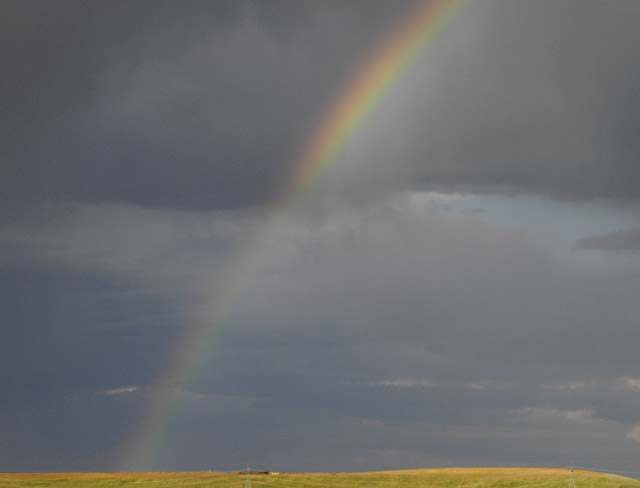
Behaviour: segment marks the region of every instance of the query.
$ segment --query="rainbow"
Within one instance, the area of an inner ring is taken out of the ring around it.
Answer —
[[[397,81],[406,71],[418,54],[424,51],[461,9],[466,0],[432,0],[420,2],[408,12],[399,24],[358,68],[329,105],[329,109],[313,129],[296,162],[292,177],[283,192],[279,207],[271,216],[265,228],[276,227],[284,212],[304,199],[335,162],[343,149]],[[264,232],[244,247],[228,262],[225,291],[217,295],[213,304],[192,320],[195,325],[185,328],[185,336],[176,341],[176,347],[169,352],[164,370],[158,377],[156,387],[144,389],[149,396],[148,406],[134,427],[133,440],[124,450],[124,459],[119,468],[126,470],[144,470],[166,468],[158,464],[171,436],[171,429],[185,402],[185,388],[197,377],[212,351],[216,339],[230,320],[251,287],[249,276],[261,268],[255,262]]]
[[[397,29],[378,46],[369,58],[348,82],[329,106],[329,109],[312,132],[294,168],[294,173],[284,194],[284,203],[296,202],[309,193],[319,179],[325,174],[335,161],[345,145],[355,134],[386,94],[414,60],[444,28],[462,7],[466,0],[433,0],[419,3],[415,9],[410,10]]]

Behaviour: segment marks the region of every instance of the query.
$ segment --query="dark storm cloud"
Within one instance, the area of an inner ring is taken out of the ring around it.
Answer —
[[[247,2],[160,2],[151,6],[141,2],[95,3],[75,2],[4,2],[2,20],[4,83],[2,93],[4,153],[3,200],[7,203],[37,199],[76,201],[127,201],[146,205],[191,208],[236,207],[273,201],[308,129],[348,70],[397,14],[398,6],[332,2],[321,8],[313,2],[282,2],[270,4]]]
[[[90,202],[124,201],[150,206],[190,208],[242,207],[276,201],[304,139],[335,93],[362,57],[389,31],[406,6],[361,2],[317,4],[313,2],[233,2],[145,3],[5,2],[2,10],[3,114],[3,199],[5,210],[41,199]],[[370,123],[373,143],[356,139],[355,159],[365,159],[370,170],[353,181],[340,173],[338,186],[351,198],[405,186],[535,192],[567,199],[604,198],[636,201],[639,176],[635,130],[638,121],[637,3],[558,2],[480,2],[472,4],[409,71]]]
[[[634,228],[621,230],[604,235],[589,236],[581,238],[576,241],[576,247],[580,249],[598,249],[615,252],[636,251],[640,251],[640,229]]]

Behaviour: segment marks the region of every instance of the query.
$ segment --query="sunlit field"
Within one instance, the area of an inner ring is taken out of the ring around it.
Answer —
[[[462,488],[512,488],[517,487],[552,488],[568,488],[571,483],[571,471],[566,469],[520,468],[451,468],[437,469],[370,472],[362,473],[273,473],[253,472],[248,478],[247,473],[201,472],[107,473],[13,473],[0,475],[0,487],[59,487],[70,488],[151,487],[155,488],[174,487],[197,487],[244,488],[249,485],[253,488],[401,488],[407,487]],[[616,475],[575,470],[574,477],[576,488],[640,488],[640,481]]]

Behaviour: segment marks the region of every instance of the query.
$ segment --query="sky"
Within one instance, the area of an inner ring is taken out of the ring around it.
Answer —
[[[640,454],[640,118],[640,3],[561,0],[471,0],[410,63],[307,192],[292,203],[286,196],[300,154],[338,94],[409,13],[415,2],[276,0],[113,2],[8,0],[0,3],[0,154],[0,471],[233,470],[251,464],[278,471],[349,471],[460,466],[579,466],[638,475]]]

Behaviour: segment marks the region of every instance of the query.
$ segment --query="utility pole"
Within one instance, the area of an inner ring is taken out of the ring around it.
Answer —
[[[574,475],[574,467],[572,464],[570,474],[569,488],[576,488],[576,485]]]
[[[247,467],[247,476],[244,488],[251,488],[250,468],[250,465],[248,462]],[[572,488],[575,488],[575,484],[574,487]]]

